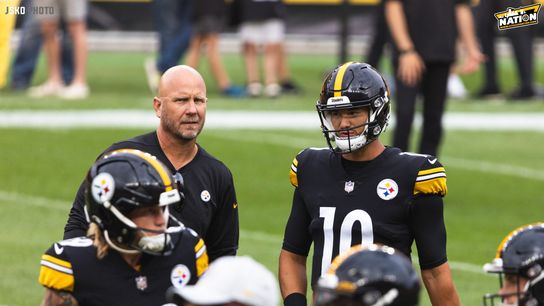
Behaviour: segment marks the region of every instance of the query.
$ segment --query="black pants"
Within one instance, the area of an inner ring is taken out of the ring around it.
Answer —
[[[445,107],[447,84],[451,63],[447,62],[443,63],[425,63],[426,69],[419,84],[413,87],[409,87],[402,83],[397,77],[398,63],[395,63],[396,101],[393,105],[396,116],[396,124],[393,137],[393,145],[404,151],[408,151],[409,146],[409,142],[415,111],[416,99],[420,93],[423,98],[423,120],[422,133],[418,152],[435,156],[437,155],[442,136],[442,117]]]
[[[508,1],[508,6],[504,1],[498,0],[480,0],[479,5],[475,7],[475,18],[477,31],[483,52],[487,58],[485,65],[484,83],[483,87],[494,87],[498,88],[496,63],[495,48],[495,38],[497,35],[497,21],[493,14],[497,12],[503,11],[508,7],[518,7],[529,4],[521,0]],[[521,88],[532,88],[533,78],[533,32],[532,34],[533,27],[523,27],[519,28],[502,31],[509,39],[513,49],[519,75]]]

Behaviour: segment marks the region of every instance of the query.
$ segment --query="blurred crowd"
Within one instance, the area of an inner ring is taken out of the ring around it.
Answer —
[[[160,41],[156,58],[147,59],[144,66],[150,89],[155,92],[159,76],[169,68],[183,61],[188,65],[197,68],[202,60],[206,60],[221,94],[228,97],[277,97],[282,94],[300,94],[300,89],[292,79],[285,49],[285,23],[288,13],[282,0],[257,1],[253,0],[153,0],[151,4],[154,23]],[[9,0],[2,3],[7,6],[19,6],[27,8],[21,27],[21,38],[9,70],[9,40],[17,15],[4,15],[2,20],[0,49],[3,55],[0,70],[0,88],[8,85],[13,90],[28,90],[28,95],[32,97],[58,96],[67,99],[82,99],[88,97],[90,89],[86,79],[87,48],[87,30],[86,23],[90,5],[88,0],[39,0],[39,6],[53,7],[52,13],[40,14],[30,12],[36,0]],[[519,79],[518,86],[504,97],[518,101],[532,98],[539,93],[534,87],[534,66],[533,43],[534,27],[524,27],[498,32],[493,14],[504,9],[498,0],[466,0],[471,7],[478,47],[485,57],[481,86],[474,95],[478,98],[499,97],[503,92],[500,85],[495,46],[497,35],[504,34],[511,42]],[[227,27],[238,30],[245,69],[245,84],[233,84],[222,59],[219,47],[220,37]],[[368,54],[364,57],[369,64],[378,67],[386,45],[393,42],[386,19],[385,1],[381,1],[374,14],[365,15],[374,18],[373,36]],[[465,64],[451,67],[447,89],[450,97],[467,98],[468,93],[458,75],[474,72],[478,67],[473,63],[472,68]],[[37,60],[43,45],[47,66],[47,77],[36,86],[30,87]],[[456,57],[458,63],[471,61],[475,55],[466,52]],[[530,4],[528,0],[516,0],[508,5],[514,7]],[[390,82],[392,89],[399,85]],[[259,60],[262,55],[262,68]]]

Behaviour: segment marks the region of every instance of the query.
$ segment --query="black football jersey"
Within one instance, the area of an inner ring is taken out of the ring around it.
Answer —
[[[395,248],[409,256],[415,236],[414,229],[420,222],[413,222],[412,202],[419,197],[436,197],[440,208],[437,218],[442,218],[442,198],[447,192],[445,168],[432,156],[403,152],[396,148],[387,147],[378,157],[371,161],[360,163],[365,166],[359,169],[345,166],[347,161],[329,149],[306,149],[297,155],[292,164],[290,174],[291,183],[295,188],[291,213],[287,224],[284,238],[283,249],[306,257],[313,241],[314,247],[312,274],[312,286],[322,273],[326,272],[332,260],[339,254],[354,245],[375,243],[384,244]],[[426,258],[424,264],[437,265],[446,261],[445,254],[431,255],[438,258]],[[436,242],[438,248],[440,244],[445,244],[445,240]],[[428,243],[420,243],[428,247]]]
[[[97,259],[96,250],[91,239],[84,237],[73,238],[55,243],[42,255],[39,279],[40,284],[48,288],[71,293],[81,305],[162,305],[166,303],[165,294],[167,289],[172,286],[179,288],[188,284],[194,284],[203,272],[207,269],[208,261],[205,244],[194,231],[186,228],[172,235],[172,241],[177,241],[175,248],[170,256],[154,256],[142,253],[139,269],[135,270],[127,264],[118,252],[111,249],[103,259]]]
[[[211,261],[221,256],[228,255],[235,255],[238,247],[239,234],[238,205],[232,175],[229,169],[221,162],[208,153],[200,145],[196,156],[190,163],[179,169],[175,169],[162,150],[155,131],[129,140],[119,142],[114,144],[103,152],[106,153],[115,150],[127,148],[136,149],[152,154],[172,171],[181,173],[184,179],[184,186],[185,202],[181,205],[171,205],[170,210],[171,214],[190,228],[194,229],[205,241]],[[84,181],[80,187],[73,204],[65,230],[64,239],[76,237],[85,235],[88,226],[83,209],[84,203]]]

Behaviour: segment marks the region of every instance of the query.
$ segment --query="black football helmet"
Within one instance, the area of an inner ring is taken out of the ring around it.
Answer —
[[[419,298],[420,283],[419,278],[411,263],[406,256],[396,251],[392,247],[373,245],[365,247],[358,245],[337,257],[332,263],[327,273],[320,277],[316,289],[316,306],[370,306],[374,305],[405,306],[413,306],[417,305]]]
[[[506,305],[500,303],[506,298],[510,296],[516,295],[518,303],[514,305],[529,306],[544,306],[544,223],[535,223],[518,228],[507,235],[500,244],[496,252],[496,256],[492,262],[484,265],[484,271],[491,273],[498,273],[500,289],[503,287],[503,278],[506,274],[514,278],[517,285],[517,291],[510,293],[502,293],[488,294],[484,295],[484,305]],[[521,277],[527,280],[526,284],[522,289],[519,283]]]
[[[122,149],[108,153],[94,163],[87,175],[85,193],[85,211],[88,222],[94,222],[100,227],[107,243],[115,250],[126,253],[135,253],[144,252],[156,255],[166,255],[170,253],[176,242],[172,241],[170,233],[184,227],[181,223],[168,213],[168,205],[181,205],[184,199],[183,190],[183,179],[179,173],[173,176],[167,167],[150,154],[135,149]],[[138,227],[127,215],[137,208],[155,206],[164,207],[166,221],[176,225],[169,228],[164,232]]]
[[[365,63],[349,62],[335,68],[324,80],[320,96],[316,106],[320,118],[322,131],[330,148],[339,153],[350,153],[363,147],[377,138],[380,134],[384,132],[388,124],[390,116],[390,102],[388,86],[382,76],[371,66]],[[331,111],[365,108],[369,111],[367,122],[362,125],[344,129],[335,129],[331,120]],[[364,126],[364,131],[359,135],[353,136],[340,136],[339,132],[347,132]]]

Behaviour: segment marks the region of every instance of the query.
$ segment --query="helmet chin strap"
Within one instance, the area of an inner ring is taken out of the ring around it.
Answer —
[[[169,234],[165,233],[162,234],[150,236],[144,236],[139,240],[137,245],[144,251],[155,252],[163,252],[168,242],[169,244],[171,239]]]

